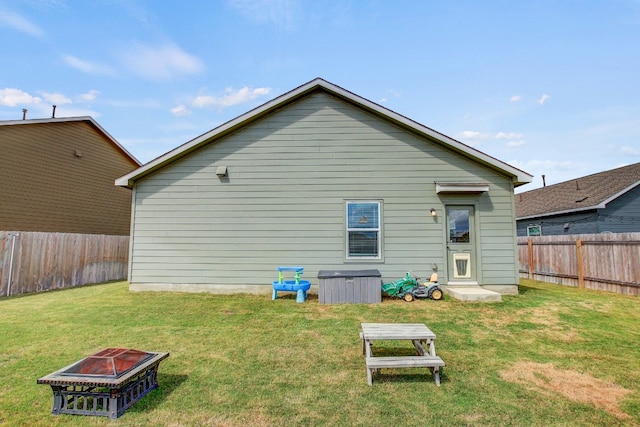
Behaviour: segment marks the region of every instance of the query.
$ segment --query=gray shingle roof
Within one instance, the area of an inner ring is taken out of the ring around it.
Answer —
[[[630,165],[586,176],[522,193],[515,195],[516,219],[524,219],[536,216],[542,216],[591,209],[604,208],[606,204],[640,184],[640,162]]]

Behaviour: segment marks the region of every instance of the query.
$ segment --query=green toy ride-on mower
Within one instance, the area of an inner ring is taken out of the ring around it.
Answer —
[[[433,273],[429,281],[422,284],[420,284],[420,279],[411,276],[410,273],[406,273],[405,277],[390,283],[382,285],[382,291],[393,297],[401,298],[409,302],[413,301],[415,299],[426,299],[441,300],[443,296],[443,292],[437,281],[437,273]]]

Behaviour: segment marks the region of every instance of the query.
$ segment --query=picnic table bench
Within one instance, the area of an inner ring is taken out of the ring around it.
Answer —
[[[435,346],[435,334],[423,324],[381,323],[361,323],[362,331],[360,335],[363,353],[366,357],[367,378],[368,384],[372,385],[374,373],[383,368],[409,368],[420,367],[429,368],[433,375],[436,385],[440,387],[440,368],[445,366],[444,361],[436,355]],[[377,357],[373,355],[372,345],[375,340],[410,340],[418,354],[414,356],[395,356]]]

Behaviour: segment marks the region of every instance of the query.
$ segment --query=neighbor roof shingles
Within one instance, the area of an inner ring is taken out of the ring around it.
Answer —
[[[594,209],[619,193],[640,183],[640,162],[630,165],[590,175],[564,182],[517,194],[515,198],[516,215],[517,219],[577,210]]]

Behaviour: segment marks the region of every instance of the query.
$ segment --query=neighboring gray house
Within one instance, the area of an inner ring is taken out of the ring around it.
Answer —
[[[303,265],[304,277],[316,285],[318,270],[379,269],[385,282],[398,279],[408,272],[425,279],[436,270],[441,284],[452,286],[481,286],[504,293],[516,293],[518,281],[514,196],[514,187],[531,182],[531,175],[511,166],[322,79],[315,79],[230,121],[186,143],[115,181],[117,185],[133,189],[131,244],[129,276],[132,290],[157,290],[235,292],[265,291],[277,277],[277,265]]]
[[[538,235],[589,234],[607,232],[619,233],[640,231],[640,162],[630,165],[521,193],[516,195],[517,236]]]

